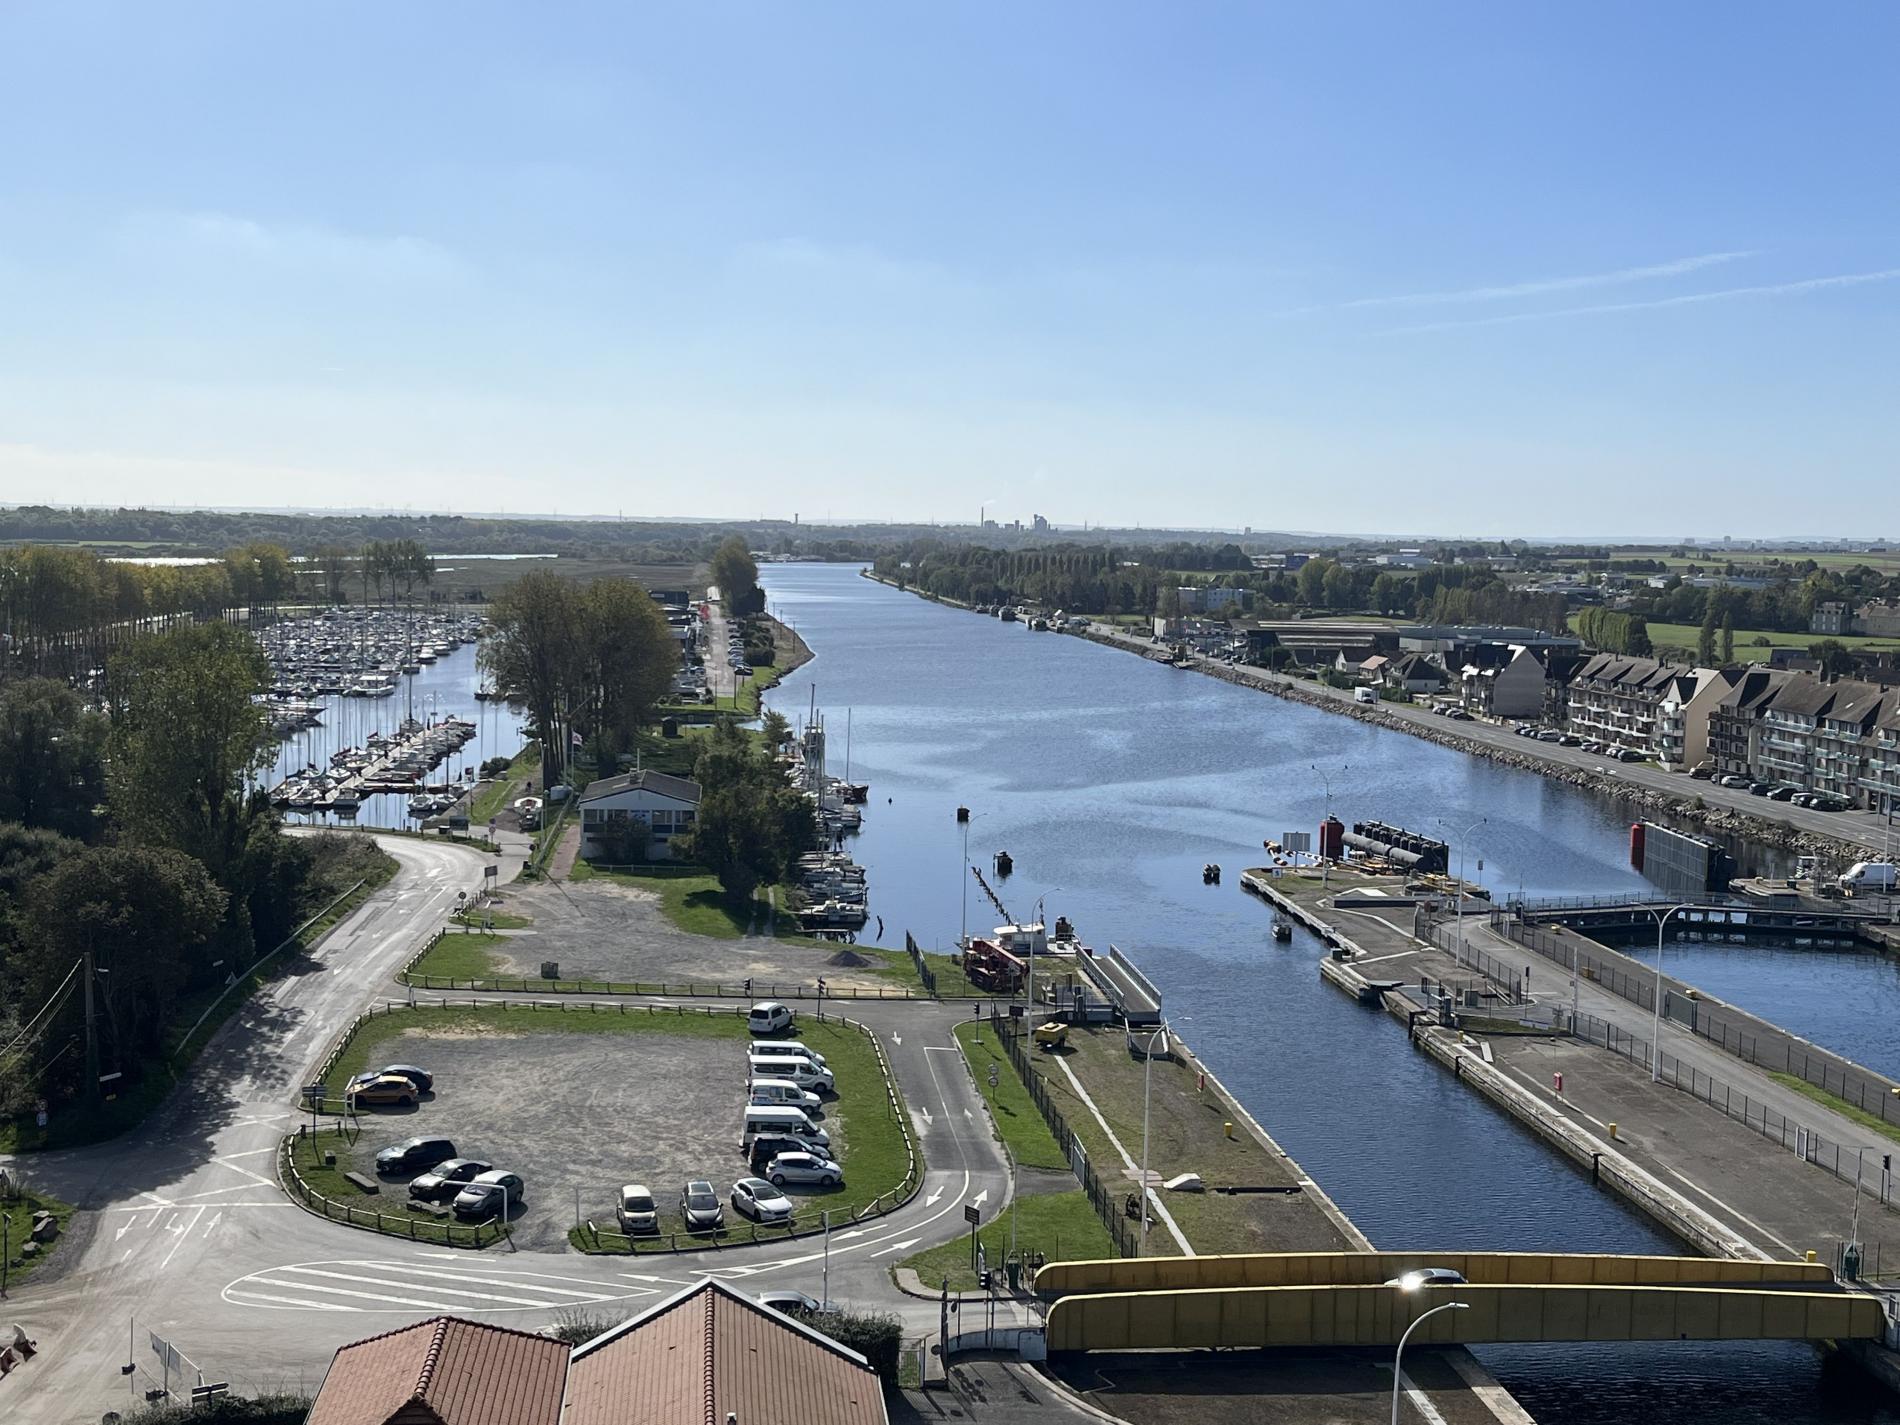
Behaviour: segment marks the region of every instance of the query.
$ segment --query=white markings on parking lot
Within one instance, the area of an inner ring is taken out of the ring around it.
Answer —
[[[221,1295],[229,1303],[281,1309],[372,1312],[428,1311],[478,1313],[556,1309],[657,1295],[658,1288],[609,1279],[601,1280],[478,1263],[451,1266],[436,1254],[404,1261],[345,1259],[289,1264],[256,1272],[228,1283]]]
[[[160,1270],[165,1269],[202,1218],[207,1208],[203,1204],[195,1208],[195,1214],[190,1222],[182,1227],[178,1227],[176,1218],[168,1226],[168,1230],[178,1234],[178,1239],[160,1264]]]

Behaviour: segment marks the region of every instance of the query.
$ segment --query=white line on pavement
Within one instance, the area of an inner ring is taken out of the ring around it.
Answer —
[[[541,1285],[539,1279],[531,1281],[518,1277],[503,1276],[495,1277],[464,1274],[424,1267],[391,1264],[379,1264],[375,1270],[401,1272],[427,1277],[490,1286],[511,1287],[595,1301],[607,1299],[610,1294],[603,1294],[599,1287],[586,1291]],[[562,1277],[557,1280],[580,1280]]]
[[[170,1262],[201,1219],[207,1208],[201,1205],[196,1210],[191,1222],[184,1227],[179,1233],[178,1238],[159,1266],[161,1271],[168,1267]]]
[[[437,1286],[432,1283],[388,1282],[374,1278],[303,1267],[287,1267],[276,1270],[298,1274],[294,1286],[299,1289],[332,1292],[337,1290],[314,1282],[306,1282],[301,1279],[307,1276],[351,1282],[368,1286],[382,1286],[400,1289],[423,1289],[442,1296],[461,1297],[479,1301],[490,1301],[517,1306],[555,1306],[563,1303],[534,1300]],[[265,1283],[288,1288],[294,1283],[280,1280],[273,1282],[267,1277]],[[336,1294],[351,1295],[366,1294],[343,1291]]]
[[[276,1296],[248,1291],[235,1292],[228,1298],[235,1304],[245,1304],[250,1301],[262,1302],[314,1310],[338,1312],[353,1312],[363,1309],[339,1303],[323,1303]]]

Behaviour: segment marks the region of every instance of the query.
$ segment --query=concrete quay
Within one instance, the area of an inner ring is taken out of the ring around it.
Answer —
[[[1858,1229],[1866,1275],[1900,1269],[1900,1192],[1877,1174],[1882,1153],[1900,1154],[1900,1143],[1855,1123],[1677,1025],[1663,1023],[1663,1063],[1697,1086],[1695,1092],[1651,1080],[1648,1057],[1651,1015],[1585,978],[1577,982],[1469,916],[1462,941],[1441,921],[1444,943],[1418,938],[1398,878],[1371,878],[1334,868],[1325,886],[1316,874],[1247,872],[1242,883],[1325,938],[1332,950],[1320,966],[1327,981],[1406,1024],[1411,1042],[1608,1190],[1698,1252],[1733,1258],[1797,1260],[1810,1251],[1831,1266]],[[1784,1116],[1855,1154],[1866,1149],[1868,1187],[1857,1195],[1851,1165],[1845,1179],[1788,1149],[1756,1127],[1763,1115]],[[1883,1347],[1856,1347],[1853,1354],[1890,1388],[1900,1388],[1900,1355]],[[1355,889],[1390,891],[1396,898],[1384,908],[1336,904],[1336,896]],[[1622,1053],[1565,1028],[1575,1014],[1579,1022],[1609,1025]],[[1438,990],[1453,990],[1459,1025],[1439,1024]]]

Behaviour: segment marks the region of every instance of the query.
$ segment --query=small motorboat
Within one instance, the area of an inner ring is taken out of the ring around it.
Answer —
[[[1215,885],[1221,884],[1221,867],[1216,863],[1206,863],[1203,868],[1202,875],[1204,884]]]
[[[1286,943],[1293,939],[1293,927],[1291,921],[1283,915],[1276,915],[1272,923],[1272,935],[1275,942]]]

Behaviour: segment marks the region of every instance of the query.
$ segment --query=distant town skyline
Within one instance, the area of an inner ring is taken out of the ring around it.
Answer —
[[[0,118],[12,142],[0,186],[0,499],[68,504],[421,507],[607,516],[969,522],[977,511],[1115,527],[1379,531],[1405,536],[1656,538],[1657,527],[1818,538],[1890,503],[1900,445],[1890,409],[1900,365],[1900,200],[1884,173],[1898,13],[1882,9],[1404,7],[959,6],[917,12],[826,2],[791,9],[562,5],[559,23],[499,6],[154,7],[15,6],[0,16]]]

